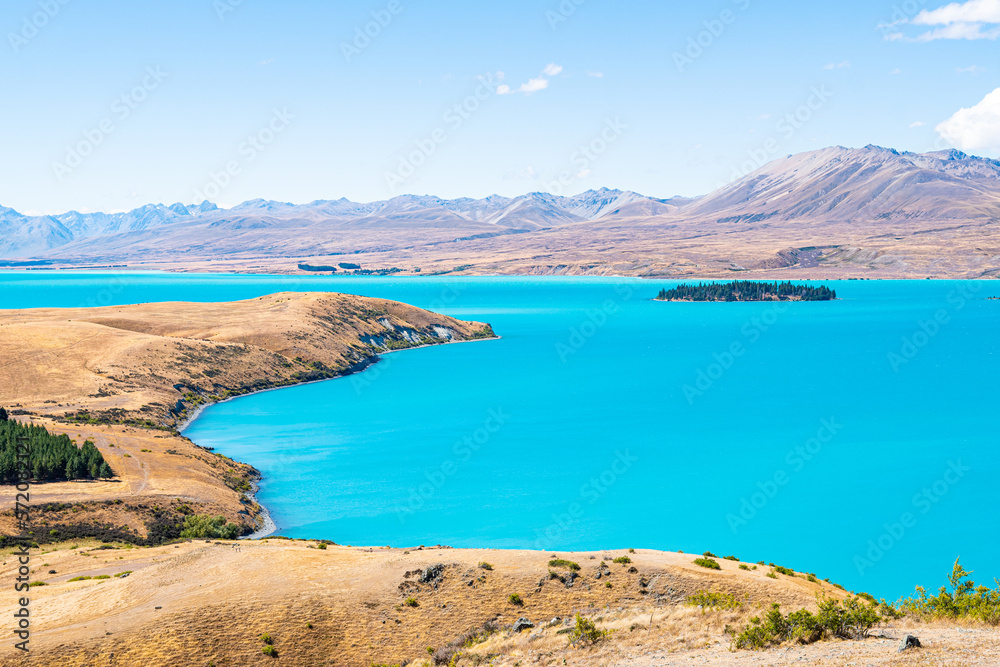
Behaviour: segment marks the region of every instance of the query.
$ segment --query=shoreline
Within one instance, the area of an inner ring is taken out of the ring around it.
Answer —
[[[206,408],[242,398],[273,391],[339,380],[363,372],[376,365],[384,355],[427,348],[458,344],[502,340],[502,336],[496,335],[492,338],[487,338],[430,343],[397,350],[388,350],[364,359],[349,370],[336,377],[309,381],[278,387],[274,387],[229,397],[220,401],[199,405],[190,416],[186,418],[175,427],[178,433],[192,442],[197,448],[202,446],[184,434],[184,430],[190,427]],[[259,540],[274,534],[277,530],[277,526],[267,506],[258,500],[259,486],[255,481],[248,496],[261,508],[263,525],[249,535],[239,537],[238,540]],[[251,465],[241,461],[236,462]]]

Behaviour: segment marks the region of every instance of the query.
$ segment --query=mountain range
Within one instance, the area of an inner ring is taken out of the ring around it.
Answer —
[[[232,270],[261,267],[284,271],[297,262],[354,254],[363,265],[448,272],[460,265],[464,272],[677,275],[738,270],[766,270],[839,263],[857,269],[966,273],[993,272],[1000,220],[1000,162],[951,150],[915,154],[869,145],[859,149],[834,147],[781,158],[702,197],[664,199],[604,188],[569,197],[536,192],[513,198],[495,195],[481,199],[404,195],[380,202],[358,203],[345,199],[316,201],[303,205],[255,199],[226,210],[207,202],[199,205],[150,205],[125,213],[28,216],[0,206],[0,258],[44,261],[66,266],[109,263],[177,268],[194,266]]]

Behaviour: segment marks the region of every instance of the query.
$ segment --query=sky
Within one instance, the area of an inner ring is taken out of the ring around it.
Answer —
[[[0,204],[25,213],[123,211],[151,203],[197,203],[207,199],[225,208],[256,197],[303,204],[318,199],[379,200],[406,193],[455,197],[513,196],[535,191],[569,195],[604,186],[660,197],[702,195],[780,156],[835,145],[860,147],[871,144],[919,152],[955,147],[972,154],[1000,158],[1000,0],[978,0],[949,4],[932,0],[842,0],[836,3],[747,0],[672,1],[526,0],[469,3],[446,0],[363,0],[351,3],[310,0],[173,0],[168,3],[66,0],[7,0],[0,11],[0,81],[6,94],[0,130]]]

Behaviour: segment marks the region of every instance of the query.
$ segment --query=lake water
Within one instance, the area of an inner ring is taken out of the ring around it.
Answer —
[[[284,291],[336,291],[395,299],[461,318],[490,322],[503,339],[398,352],[357,376],[249,396],[211,407],[184,432],[195,441],[259,468],[265,474],[258,499],[269,508],[282,535],[360,545],[526,548],[555,551],[630,547],[714,553],[777,563],[889,598],[911,593],[915,584],[938,588],[958,556],[983,584],[1000,575],[999,464],[996,427],[1000,349],[997,329],[1000,282],[832,282],[842,301],[792,304],[675,304],[650,301],[668,281],[554,278],[361,278],[122,274],[0,273],[1,307],[74,306],[160,301],[225,301]]]

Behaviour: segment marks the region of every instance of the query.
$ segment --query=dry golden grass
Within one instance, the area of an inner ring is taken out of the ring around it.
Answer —
[[[148,419],[172,427],[178,402],[191,394],[204,400],[294,383],[321,364],[334,373],[345,373],[371,362],[390,340],[397,348],[445,342],[434,327],[453,332],[454,340],[464,340],[487,329],[487,325],[460,321],[395,302],[329,293],[286,293],[233,303],[163,303],[84,309],[41,309],[0,311],[0,404],[41,415],[63,415],[82,411],[113,416],[116,421]]]
[[[737,626],[773,600],[788,608],[815,607],[815,594],[843,595],[837,588],[795,577],[766,578],[764,569],[744,572],[735,562],[723,561],[720,573],[693,566],[691,555],[646,551],[630,554],[637,572],[611,563],[611,575],[595,579],[601,557],[625,552],[558,554],[581,564],[580,576],[571,588],[549,577],[549,552],[331,547],[319,550],[314,543],[270,539],[253,543],[195,541],[161,547],[95,551],[96,543],[66,543],[48,547],[34,558],[35,578],[49,584],[31,589],[34,618],[31,666],[140,665],[147,667],[214,664],[218,667],[276,664],[358,666],[429,662],[428,647],[436,651],[492,620],[506,627],[523,616],[537,627],[515,635],[505,628],[471,647],[460,647],[458,665],[622,665],[699,664],[998,664],[1000,646],[996,630],[899,623],[876,631],[890,637],[859,642],[822,642],[812,646],[779,648],[764,653],[730,652],[725,625]],[[748,600],[745,610],[723,612],[703,611],[683,604],[686,596],[703,589],[728,591]],[[600,629],[615,631],[595,646],[571,646],[566,631],[577,612],[595,621]],[[894,654],[899,636],[912,631],[929,646],[904,658]],[[421,584],[418,572],[440,563],[446,566],[439,580]],[[0,664],[25,665],[9,643],[0,648]],[[264,632],[271,635],[279,655],[277,663],[262,654]],[[0,581],[14,576],[13,558],[0,565]],[[9,595],[0,601],[0,614],[9,618],[14,609]],[[112,579],[69,582],[73,577],[106,575]],[[512,591],[521,594],[523,607],[507,601]],[[484,559],[494,565],[490,572],[477,567]],[[418,600],[416,608],[403,604],[409,596]],[[112,576],[130,570],[127,579]]]

